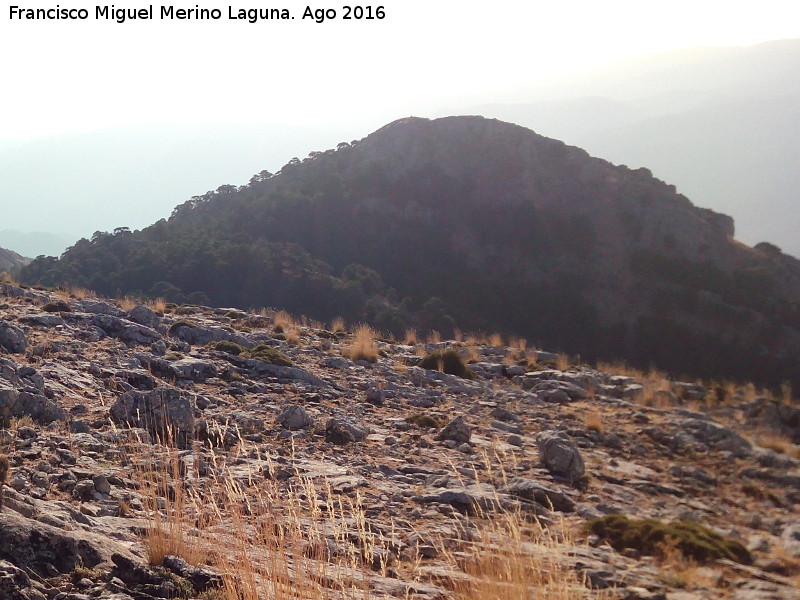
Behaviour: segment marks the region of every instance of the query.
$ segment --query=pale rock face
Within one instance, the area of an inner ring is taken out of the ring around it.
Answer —
[[[446,425],[437,436],[437,439],[442,440],[452,440],[458,443],[467,443],[471,440],[472,432],[463,415],[459,415]]]
[[[539,450],[539,458],[549,471],[555,474],[575,480],[583,476],[585,469],[584,461],[576,444],[566,432],[556,431],[547,431],[542,433],[536,438]]]
[[[23,331],[18,327],[6,321],[0,321],[0,345],[7,351],[11,353],[24,353],[27,347],[27,340]]]
[[[296,404],[288,407],[278,418],[278,422],[287,429],[292,430],[298,430],[308,428],[313,424],[313,420],[302,406]]]
[[[159,388],[148,392],[131,391],[124,394],[111,406],[110,417],[117,424],[127,426],[144,428],[153,436],[162,440],[173,439],[181,446],[185,446],[194,436],[195,426],[195,404],[194,399],[176,389],[170,388]]]

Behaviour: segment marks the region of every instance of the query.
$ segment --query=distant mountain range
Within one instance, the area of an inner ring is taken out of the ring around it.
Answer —
[[[450,333],[453,328],[514,333],[547,348],[579,353],[585,358],[624,358],[643,367],[654,364],[680,375],[749,378],[761,383],[800,382],[800,262],[767,242],[751,248],[734,240],[732,218],[697,206],[647,170],[615,166],[578,149],[515,125],[477,117],[454,117],[435,120],[408,118],[390,124],[360,141],[291,161],[275,175],[262,171],[242,187],[226,185],[179,205],[170,217],[140,231],[122,229],[78,242],[60,259],[39,258],[22,270],[22,280],[52,285],[68,282],[109,294],[145,294],[173,301],[230,306],[276,306],[324,320],[340,315],[351,321],[367,321],[400,335],[406,327]]]
[[[156,125],[145,127],[121,127],[99,131],[58,135],[25,143],[16,141],[5,146],[0,142],[0,183],[4,192],[0,197],[0,212],[8,215],[3,224],[7,231],[0,231],[0,245],[31,256],[45,254],[57,256],[81,237],[90,237],[94,231],[109,231],[122,226],[139,228],[167,215],[178,201],[219,186],[220,181],[241,184],[253,173],[267,167],[276,169],[293,155],[305,156],[308,148],[319,144],[332,145],[341,139],[341,133],[281,125],[238,126],[234,125]],[[76,232],[70,236],[61,232]]]
[[[684,50],[620,63],[605,69],[585,73],[578,79],[554,84],[546,89],[532,87],[515,95],[532,99],[529,103],[498,103],[469,107],[462,112],[504,119],[578,146],[615,163],[648,168],[657,176],[674,184],[695,203],[736,216],[738,237],[751,245],[767,239],[794,256],[800,256],[800,194],[800,77],[800,40],[784,40],[747,47]]]

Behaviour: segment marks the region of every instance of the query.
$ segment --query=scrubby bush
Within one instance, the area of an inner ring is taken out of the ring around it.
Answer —
[[[293,363],[287,355],[265,344],[262,344],[250,349],[244,347],[236,343],[228,341],[218,341],[213,346],[214,350],[219,351],[249,359],[255,359],[279,366],[293,366]]]
[[[178,320],[169,327],[168,332],[170,335],[174,334],[177,329],[181,327],[196,327],[196,323],[192,321],[188,320]]]
[[[42,306],[43,311],[52,313],[59,312],[71,312],[72,310],[70,306],[66,301],[62,300],[58,300],[49,302]]]
[[[215,350],[238,356],[247,350],[242,346],[234,342],[224,341],[218,341],[214,346]]]
[[[590,521],[586,526],[588,530],[606,540],[617,550],[632,548],[646,555],[657,554],[670,540],[674,540],[675,547],[686,557],[702,562],[718,559],[727,559],[744,564],[751,564],[753,559],[749,551],[739,542],[730,538],[726,538],[695,522],[684,520],[666,523],[653,519],[630,519],[620,514],[612,514]]]
[[[475,375],[473,371],[468,368],[457,351],[451,348],[442,350],[438,350],[426,355],[420,363],[419,366],[425,369],[430,369],[437,370],[463,378],[468,379],[474,379]]]
[[[246,351],[245,356],[248,358],[259,360],[279,366],[293,366],[293,363],[287,355],[269,346],[263,344]]]
[[[417,413],[410,416],[405,419],[406,422],[422,429],[427,429],[434,428],[439,429],[442,427],[442,423],[434,417],[421,413]]]

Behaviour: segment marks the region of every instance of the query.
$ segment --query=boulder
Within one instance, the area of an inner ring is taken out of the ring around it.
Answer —
[[[294,430],[304,429],[310,427],[313,423],[312,419],[305,409],[300,405],[295,404],[288,407],[278,416],[278,422],[287,429]]]
[[[75,311],[84,313],[109,315],[117,317],[121,316],[125,313],[116,306],[104,301],[92,299],[77,300],[73,304]]]
[[[575,480],[583,476],[585,469],[584,461],[577,446],[570,436],[562,431],[546,431],[539,434],[537,441],[540,459],[547,469],[552,473]]]
[[[46,600],[46,596],[32,587],[30,579],[26,573],[8,561],[0,560],[0,598],[7,600]]]
[[[217,369],[213,362],[197,358],[189,357],[171,363],[171,368],[175,375],[179,379],[185,379],[200,382],[217,375]]]
[[[369,432],[368,429],[339,417],[333,417],[327,420],[325,436],[327,441],[339,445],[365,440]]]
[[[174,441],[180,447],[186,447],[194,437],[196,404],[193,398],[174,388],[158,388],[147,392],[131,391],[120,396],[110,409],[110,418],[118,425],[144,429],[157,439]]]
[[[0,533],[0,554],[17,567],[44,577],[49,577],[72,572],[79,566],[91,568],[109,560],[111,552],[115,550],[128,554],[127,550],[107,537],[80,530],[76,528],[68,531],[31,519],[12,511],[3,511]]]
[[[458,443],[465,443],[470,441],[471,437],[471,429],[462,414],[450,421],[436,436],[436,440],[452,440]]]
[[[18,327],[7,321],[0,321],[0,347],[11,353],[24,353],[27,347],[27,340],[23,331]]]
[[[145,305],[137,305],[127,313],[128,318],[129,320],[152,329],[155,329],[160,323],[160,317],[155,312]]]
[[[525,478],[519,477],[515,477],[506,485],[500,490],[512,496],[535,502],[551,509],[563,512],[572,512],[575,508],[575,503],[569,495],[555,486]]]
[[[29,415],[35,421],[41,423],[50,423],[57,420],[66,420],[66,412],[54,402],[41,394],[18,390],[4,381],[0,380],[0,416],[5,419]]]

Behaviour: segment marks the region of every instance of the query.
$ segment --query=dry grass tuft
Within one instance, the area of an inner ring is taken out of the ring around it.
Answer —
[[[497,333],[492,333],[489,337],[488,341],[490,346],[498,347],[502,347],[504,344],[503,339],[501,334]]]
[[[783,433],[767,430],[758,430],[751,440],[763,448],[772,450],[778,453],[789,455],[796,455],[798,448],[793,442],[792,437]]]
[[[598,409],[594,408],[588,410],[584,416],[584,425],[587,430],[594,431],[603,434],[605,431],[602,414]]]
[[[285,332],[287,328],[293,327],[295,325],[295,321],[293,317],[286,310],[280,310],[274,313],[273,318],[274,327],[276,332]]]
[[[146,301],[145,305],[158,314],[162,314],[166,312],[167,307],[167,303],[165,299],[158,297],[160,298],[151,299]]]
[[[128,312],[137,306],[139,303],[137,300],[127,295],[126,297],[119,301],[118,305],[121,310]]]
[[[570,364],[570,356],[564,353],[558,353],[556,360],[556,369],[561,370],[565,370],[569,368]]]
[[[418,342],[418,338],[416,329],[410,328],[406,329],[404,343],[407,345],[416,345]]]
[[[377,336],[377,332],[367,325],[362,324],[355,328],[352,345],[344,350],[343,354],[352,360],[365,360],[373,363],[378,361],[378,349],[375,343]]]
[[[341,317],[335,317],[331,322],[331,331],[334,333],[341,333],[345,332],[345,320]]]
[[[451,582],[454,600],[516,600],[534,597],[538,600],[579,600],[587,597],[586,583],[568,564],[567,555],[573,542],[543,528],[536,523],[529,523],[517,512],[508,512],[478,522],[468,535],[469,539],[449,540],[439,548],[454,572]],[[459,572],[467,576],[458,576]]]
[[[432,330],[427,337],[427,343],[432,344],[439,344],[442,340],[441,335],[437,330]]]
[[[4,270],[0,275],[0,283],[5,283],[14,285],[18,285],[18,283],[14,276],[10,273]]]
[[[56,295],[66,301],[67,300],[72,299],[83,300],[87,298],[96,298],[96,294],[92,291],[82,287],[76,286],[70,286],[66,288],[59,288],[55,290]]]

